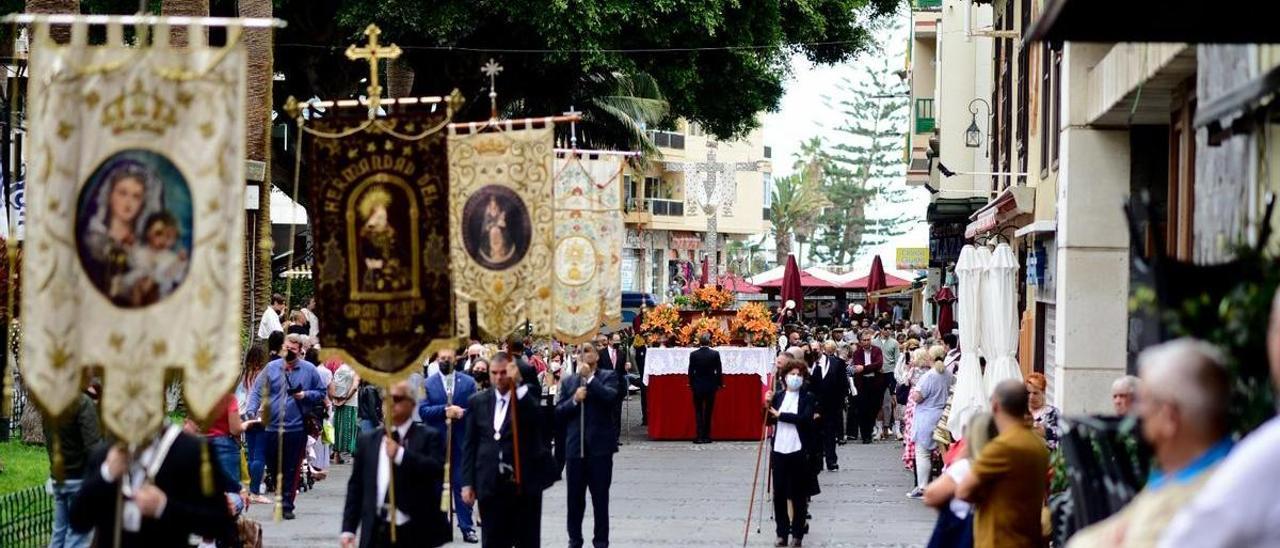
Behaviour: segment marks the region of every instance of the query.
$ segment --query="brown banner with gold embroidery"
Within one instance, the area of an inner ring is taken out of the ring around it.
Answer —
[[[322,357],[338,355],[371,380],[384,384],[417,370],[430,353],[453,344],[452,288],[449,276],[447,164],[443,113],[403,113],[369,121],[361,110],[353,112],[359,116],[335,116],[306,122],[304,179],[310,183],[311,215],[315,259],[314,282],[320,315],[326,326],[322,339]]]

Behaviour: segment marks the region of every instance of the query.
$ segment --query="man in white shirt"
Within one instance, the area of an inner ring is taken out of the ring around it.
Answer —
[[[1273,493],[1280,480],[1280,417],[1274,417],[1242,440],[1196,496],[1178,512],[1159,542],[1161,548],[1192,546],[1199,548],[1280,546],[1280,498]],[[1280,292],[1273,301],[1267,345],[1272,381],[1280,391]]]
[[[308,299],[306,306],[301,309],[308,323],[309,329],[308,335],[311,337],[318,337],[319,331],[319,319],[313,311],[316,305],[314,296]]]
[[[362,548],[398,546],[439,546],[449,541],[451,536],[448,523],[440,508],[440,488],[443,477],[443,443],[438,432],[412,420],[416,407],[409,385],[403,381],[392,386],[388,394],[392,401],[391,421],[395,426],[390,434],[379,429],[361,436],[348,485],[343,514],[340,547],[351,548],[357,546],[357,529],[360,533],[358,545]],[[396,544],[391,543],[390,533],[393,520],[396,528]]]
[[[272,300],[271,305],[263,312],[257,332],[258,339],[265,340],[269,338],[272,332],[283,331],[280,316],[284,310],[285,306],[285,300],[284,296],[277,293],[272,295]]]

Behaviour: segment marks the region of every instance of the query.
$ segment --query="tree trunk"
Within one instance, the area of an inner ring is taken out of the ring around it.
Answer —
[[[775,238],[776,261],[778,265],[785,265],[787,261],[787,257],[791,252],[790,231],[782,232],[780,231]]]
[[[35,14],[55,14],[80,13],[80,0],[25,0],[25,12]],[[50,32],[52,38],[59,43],[67,43],[70,38],[70,27],[65,25],[51,27]]]
[[[394,98],[402,98],[410,96],[415,78],[415,73],[412,66],[402,59],[398,59],[388,61],[387,68],[387,97]]]
[[[210,0],[162,0],[161,9],[161,15],[207,17],[210,13]],[[186,47],[189,42],[187,33],[188,29],[184,27],[175,27],[170,29],[170,44],[175,47]]]
[[[259,196],[256,219],[252,216],[247,218],[250,225],[246,227],[246,285],[243,308],[251,342],[256,335],[256,315],[267,307],[271,292],[271,265],[273,241],[271,236],[270,203],[271,187],[271,121],[273,74],[272,29],[245,29],[244,38],[248,56],[246,110],[247,133],[246,152],[248,160],[265,163],[265,176],[263,181],[258,182]],[[273,17],[272,0],[239,0],[238,11],[241,17]]]

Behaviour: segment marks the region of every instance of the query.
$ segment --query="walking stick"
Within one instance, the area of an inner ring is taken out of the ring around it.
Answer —
[[[579,404],[580,414],[579,438],[580,458],[585,459],[585,399]],[[580,374],[579,377],[579,387],[583,387],[583,380]]]
[[[756,464],[753,475],[751,495],[749,499],[747,519],[744,528],[743,543],[741,544],[745,547],[748,540],[752,514],[755,504],[755,496],[757,488],[759,482],[761,457],[762,457],[767,423],[769,414],[767,410],[762,410],[763,415],[762,420],[761,437],[758,443]],[[770,381],[769,386],[773,385]]]
[[[516,409],[519,397],[518,391],[519,385],[513,382],[511,389],[511,403],[509,406],[509,419],[511,423],[513,442],[514,480],[515,478],[517,496],[522,494],[522,475],[521,460],[520,456],[521,452],[518,422],[518,414]]]
[[[453,526],[453,502],[451,482],[451,465],[452,433],[453,419],[447,416],[448,408],[452,405],[453,390],[446,389],[446,396],[445,418],[446,426],[446,447],[442,491],[441,509],[446,515],[450,530]],[[442,386],[444,384],[442,375]]]

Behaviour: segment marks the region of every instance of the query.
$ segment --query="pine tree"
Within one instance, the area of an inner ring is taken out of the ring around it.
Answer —
[[[902,57],[884,54],[862,65],[860,79],[844,78],[841,85],[841,97],[835,100],[828,98],[828,105],[840,114],[841,122],[836,129],[838,142],[829,144],[816,138],[804,144],[797,158],[797,169],[803,169],[805,173],[820,174],[822,189],[832,204],[819,217],[809,259],[833,265],[846,265],[854,261],[863,249],[877,245],[905,232],[906,224],[913,220],[908,215],[888,213],[892,205],[907,201],[902,155],[908,129],[907,87],[892,72],[890,61]],[[890,42],[900,35],[900,28],[892,26],[880,33],[882,43]]]

